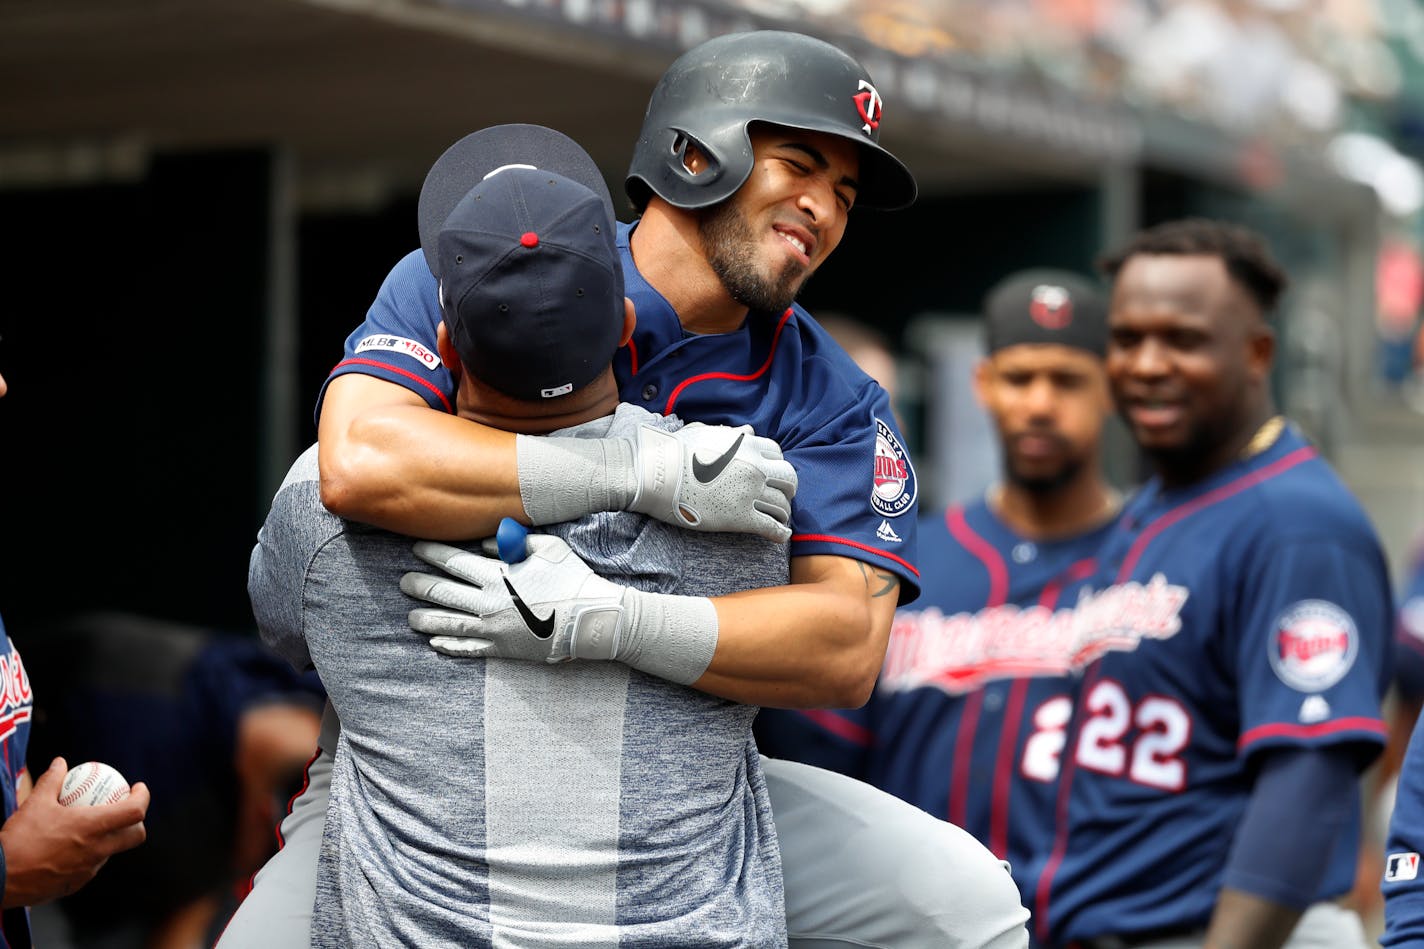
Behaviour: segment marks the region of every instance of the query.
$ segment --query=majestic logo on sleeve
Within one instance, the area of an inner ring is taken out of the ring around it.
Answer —
[[[860,117],[863,123],[862,130],[869,136],[873,137],[880,124],[883,103],[879,93],[871,83],[862,79],[859,83],[859,91],[853,97]]]
[[[1344,610],[1332,603],[1321,600],[1303,600],[1290,607],[1276,620],[1274,634],[1269,641],[1269,656],[1273,670],[1285,684],[1302,692],[1314,693],[1326,690],[1341,680],[1352,666],[1358,651],[1359,637],[1353,620]]]
[[[970,692],[993,680],[1007,677],[1063,676],[1080,669],[1110,651],[1133,651],[1142,640],[1166,640],[1181,631],[1181,611],[1190,594],[1185,587],[1169,583],[1160,572],[1145,583],[1135,581],[1114,585],[1096,593],[1084,592],[1075,606],[1052,610],[1040,606],[1022,607],[1010,604],[946,616],[936,609],[897,612],[881,678],[881,688],[894,691],[933,686],[953,695]]]
[[[871,495],[871,503],[874,511],[887,518],[900,516],[912,509],[917,493],[916,478],[908,455],[892,429],[883,421],[875,419],[877,428],[874,462],[873,487]]]
[[[360,340],[355,347],[355,353],[371,351],[386,351],[400,353],[418,361],[428,370],[433,371],[441,367],[441,361],[439,356],[415,340],[403,337],[382,334],[367,336]]]

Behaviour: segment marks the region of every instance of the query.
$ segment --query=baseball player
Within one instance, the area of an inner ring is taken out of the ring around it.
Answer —
[[[110,856],[139,845],[145,837],[143,821],[151,796],[142,782],[133,785],[128,798],[112,804],[92,807],[62,807],[58,800],[68,769],[64,758],[55,758],[38,780],[32,783],[25,761],[32,721],[33,695],[21,656],[0,621],[0,763],[0,802],[5,820],[0,827],[0,943],[10,948],[31,946],[28,907],[71,893],[92,879]],[[0,398],[7,393],[7,383],[0,375]]]
[[[413,570],[412,583],[444,583],[420,570],[407,537],[341,521],[320,505],[315,447],[300,459],[275,501],[253,559],[253,602],[263,636],[297,663],[314,662],[341,718],[312,929],[312,945],[582,946],[667,945],[773,947],[786,945],[781,875],[769,802],[750,728],[755,708],[686,689],[707,661],[694,639],[712,605],[704,596],[786,581],[786,546],[750,536],[690,532],[631,512],[603,512],[558,525],[505,551],[510,568],[460,548],[432,544],[421,553],[486,584],[483,596],[503,599],[486,633],[511,632],[510,655],[535,662],[451,662],[407,628],[408,599],[392,595],[389,576]],[[438,351],[456,378],[459,416],[519,431],[558,418],[560,438],[601,438],[681,424],[619,402],[609,363],[634,323],[624,304],[612,217],[594,190],[545,168],[502,168],[490,158],[457,177],[478,182],[423,244],[444,289]],[[456,656],[492,654],[461,638],[440,648]]]
[[[862,711],[764,712],[756,723],[763,753],[845,771],[966,829],[1012,866],[1021,891],[1029,895],[1052,841],[1053,792],[1072,699],[1073,610],[1120,500],[1102,476],[1098,462],[1100,436],[1111,405],[1101,359],[1106,343],[1106,304],[1088,281],[1066,272],[1034,270],[1011,275],[990,291],[985,304],[987,356],[976,369],[974,389],[999,434],[1004,477],[983,499],[927,516],[919,526],[925,584],[919,602],[898,612],[875,696]]]
[[[1033,904],[1036,935],[1054,944],[1182,946],[1361,946],[1364,938],[1360,920],[1331,900],[1351,890],[1359,845],[1359,772],[1379,751],[1385,734],[1379,710],[1393,608],[1382,550],[1362,509],[1306,439],[1274,410],[1268,384],[1275,340],[1266,319],[1287,281],[1259,238],[1247,230],[1219,222],[1186,219],[1144,231],[1104,264],[1114,281],[1109,312],[1108,374],[1119,410],[1157,473],[1129,503],[1100,551],[1096,592],[1076,608],[1079,649],[1086,666],[1063,756],[1054,846],[1038,883]]]
[[[793,512],[791,586],[716,599],[716,650],[696,688],[743,702],[854,704],[865,699],[880,661],[896,598],[912,580],[914,474],[884,397],[791,301],[800,284],[838,243],[850,204],[895,207],[913,199],[913,178],[877,144],[881,99],[861,67],[834,47],[796,34],[762,33],[710,40],[673,64],[655,91],[628,183],[644,214],[637,225],[617,229],[626,288],[641,314],[633,338],[614,360],[623,398],[692,419],[749,424],[759,434],[779,438],[792,464],[823,473],[823,483]],[[783,540],[790,533],[765,480],[749,494],[760,503],[670,504],[675,485],[694,498],[736,447],[748,445],[744,432],[702,428],[699,438],[719,440],[710,451],[643,436],[542,450],[551,440],[517,439],[419,408],[446,408],[452,389],[443,368],[426,368],[438,319],[438,291],[423,262],[413,256],[398,264],[323,395],[320,425],[322,499],[333,511],[382,526],[447,538],[488,534],[500,514],[553,524],[593,511],[628,507],[686,527],[755,530]],[[889,797],[808,769],[768,764],[767,781],[787,875],[788,924],[793,942],[833,944],[847,931],[867,945],[1021,945],[1023,911],[990,857],[967,838],[943,839],[906,812],[889,813]],[[281,829],[310,834],[319,794],[304,795]],[[312,787],[319,792],[324,761],[317,759]],[[965,893],[964,901],[945,904],[945,892]]]

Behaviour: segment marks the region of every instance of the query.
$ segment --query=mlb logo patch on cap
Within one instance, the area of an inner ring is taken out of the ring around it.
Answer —
[[[1420,855],[1414,852],[1389,854],[1386,861],[1385,882],[1402,882],[1416,879],[1419,867]]]

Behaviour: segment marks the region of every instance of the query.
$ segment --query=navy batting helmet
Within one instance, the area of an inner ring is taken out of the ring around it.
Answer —
[[[762,31],[716,37],[683,54],[667,69],[652,95],[624,188],[640,211],[653,193],[679,208],[702,208],[721,202],[742,186],[754,165],[748,127],[754,121],[833,135],[858,142],[862,155],[857,205],[885,209],[903,208],[914,201],[918,189],[908,168],[878,144],[882,101],[867,72],[849,54],[822,40],[792,32]],[[685,150],[692,144],[707,158],[710,166],[694,175],[685,168]]]

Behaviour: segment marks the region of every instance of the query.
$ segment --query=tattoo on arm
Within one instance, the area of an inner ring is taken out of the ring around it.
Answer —
[[[871,593],[872,598],[880,598],[893,592],[899,587],[899,579],[895,574],[868,569],[864,562],[857,562],[865,580],[867,588],[871,588],[874,581],[883,581],[883,586]]]

